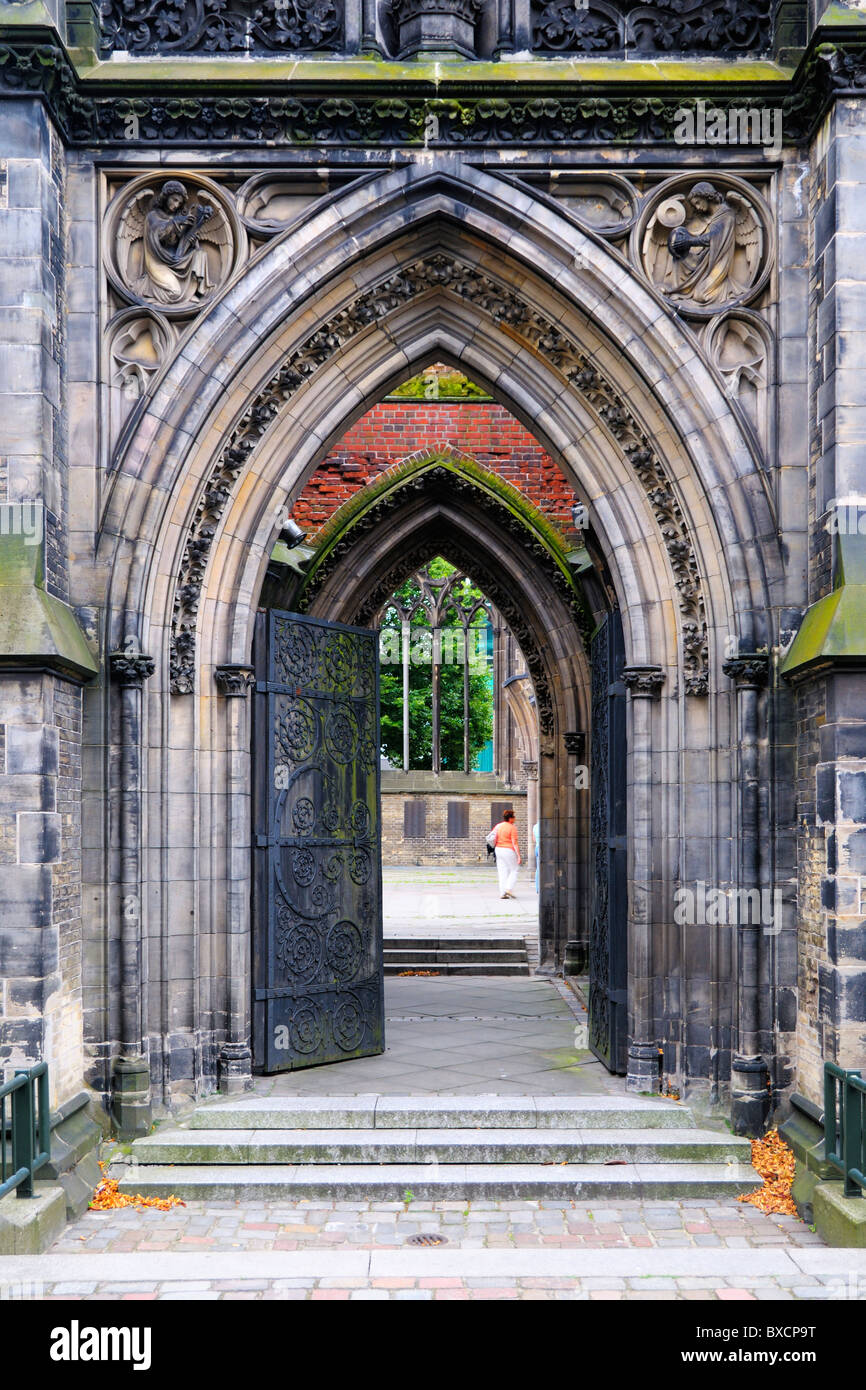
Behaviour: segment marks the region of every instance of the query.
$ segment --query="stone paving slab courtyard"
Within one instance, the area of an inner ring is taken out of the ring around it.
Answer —
[[[485,977],[464,979],[442,976],[385,979],[386,1051],[377,1056],[254,1079],[253,1092],[258,1095],[439,1094],[557,1095],[623,1094],[623,1085],[583,1045],[575,1047],[575,1030],[585,1026],[586,1013],[568,986],[543,978],[500,979]]]
[[[488,935],[538,938],[538,900],[534,886],[534,866],[524,862],[519,871],[515,899],[503,900],[499,897],[497,873],[493,863],[449,868],[434,866],[383,866],[383,908],[385,937],[419,935],[482,937]]]

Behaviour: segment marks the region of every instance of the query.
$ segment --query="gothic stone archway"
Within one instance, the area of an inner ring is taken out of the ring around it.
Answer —
[[[584,800],[575,792],[576,737],[589,729],[589,677],[586,651],[596,618],[569,566],[565,549],[543,517],[516,492],[473,461],[450,451],[436,451],[408,460],[362,508],[357,500],[333,516],[304,581],[289,581],[278,602],[335,621],[368,625],[398,584],[438,553],[471,575],[501,613],[521,648],[534,686],[539,726],[539,815],[544,853],[539,885],[539,968],[548,974],[562,966],[570,943],[572,958],[586,960],[588,939],[587,846],[588,820]]]
[[[106,630],[111,648],[152,652],[156,667],[142,724],[147,798],[157,817],[130,825],[123,881],[142,885],[148,920],[123,932],[110,912],[109,936],[118,936],[129,976],[118,1051],[133,1057],[146,1047],[163,1094],[213,1085],[218,1057],[242,1070],[248,1027],[248,738],[240,675],[249,662],[254,610],[283,509],[335,439],[374,400],[431,357],[456,364],[516,414],[561,465],[590,509],[592,530],[622,614],[629,689],[629,1078],[638,1090],[653,1082],[661,1042],[668,1072],[715,1095],[728,1084],[733,1054],[743,1056],[765,1092],[758,1061],[779,1052],[773,953],[753,939],[739,957],[718,934],[688,941],[672,921],[673,884],[708,869],[721,883],[750,884],[773,867],[757,863],[743,820],[753,809],[721,794],[729,775],[718,753],[736,743],[736,700],[722,665],[726,637],[756,649],[774,638],[770,588],[780,572],[775,523],[752,436],[725,396],[721,382],[652,290],[624,267],[600,239],[524,193],[516,219],[514,189],[448,155],[436,156],[433,169],[401,169],[348,192],[268,244],[204,314],[155,382],[124,440],[102,525],[101,562],[112,575]],[[178,976],[170,942],[178,896],[166,874],[170,856],[188,865],[186,915],[193,923],[194,976]],[[753,685],[742,702],[740,738],[756,738],[763,704]],[[97,1003],[90,1023],[92,1037],[112,1036]],[[748,848],[732,866],[724,850],[732,840]],[[139,739],[136,710],[130,710],[124,738]],[[769,991],[769,1007],[757,1008],[760,984]],[[682,788],[685,755],[690,759],[689,787]],[[162,944],[143,957],[142,941]]]

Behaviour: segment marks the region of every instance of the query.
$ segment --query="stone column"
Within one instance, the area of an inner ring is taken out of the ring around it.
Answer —
[[[659,1077],[658,1045],[653,1004],[652,896],[653,864],[652,803],[653,798],[652,739],[653,702],[658,701],[665,676],[663,668],[655,665],[635,665],[624,668],[622,679],[630,694],[629,801],[629,884],[628,907],[629,1005],[630,1020],[626,1088],[630,1092],[656,1091]]]
[[[226,1037],[219,1051],[219,1088],[225,1094],[234,1094],[249,1088],[251,1080],[252,1054],[250,1044],[250,956],[251,934],[250,907],[250,763],[249,694],[256,681],[252,666],[226,664],[217,667],[214,674],[218,690],[226,700],[226,745],[228,758],[227,897],[227,970]]]
[[[527,857],[534,856],[534,843],[532,835],[533,827],[538,818],[538,761],[524,760],[522,764],[527,784],[527,801],[526,805],[527,825]]]
[[[565,945],[563,960],[563,971],[566,976],[576,977],[586,975],[588,971],[588,942],[579,939],[576,920],[571,920],[568,925],[568,934]],[[568,789],[568,795],[578,797],[583,789],[588,792],[588,778],[583,788],[579,788],[576,770],[586,764],[586,734],[580,731],[564,733],[563,739],[565,750],[569,757],[569,773],[574,768],[575,772],[571,779],[572,784]],[[575,764],[570,763],[571,758],[575,758]],[[589,890],[589,883],[584,887]]]
[[[141,748],[143,683],[155,669],[154,659],[140,652],[136,639],[130,638],[123,649],[111,653],[109,660],[111,680],[119,698],[120,750],[119,823],[121,925],[120,938],[121,1051],[113,1066],[112,1114],[119,1135],[126,1139],[148,1133],[151,1126],[150,1066],[142,1045],[145,979],[142,944],[141,853],[142,808]]]
[[[736,683],[738,726],[738,784],[740,803],[738,886],[738,909],[749,903],[749,911],[737,910],[735,922],[737,974],[736,1048],[732,1061],[731,1102],[734,1133],[756,1136],[762,1133],[771,1100],[768,1089],[769,1070],[760,1045],[760,988],[761,920],[755,921],[753,893],[756,889],[759,903],[761,886],[759,741],[760,737],[760,693],[768,679],[768,657],[766,653],[743,653],[724,662],[723,671]]]

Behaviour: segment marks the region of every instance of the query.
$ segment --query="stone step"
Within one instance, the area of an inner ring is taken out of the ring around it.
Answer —
[[[295,1165],[422,1165],[645,1164],[751,1163],[751,1149],[748,1141],[725,1134],[698,1130],[521,1130],[513,1129],[473,1130],[447,1129],[343,1130],[207,1130],[169,1129],[134,1142],[131,1158],[138,1165],[266,1164]]]
[[[203,1103],[190,1116],[189,1129],[289,1130],[454,1129],[606,1130],[695,1129],[695,1121],[688,1107],[660,1098],[637,1096],[511,1096],[495,1095],[455,1096],[379,1095],[374,1093],[343,1097],[325,1096],[246,1096]]]
[[[386,945],[383,951],[383,960],[386,966],[390,964],[404,963],[408,965],[434,960],[438,963],[452,964],[516,963],[527,964],[527,954],[525,949],[480,950],[469,950],[461,948],[416,949],[412,948],[389,949]]]
[[[385,976],[394,976],[408,970],[425,970],[445,976],[472,977],[500,977],[529,976],[531,972],[528,961],[522,964],[514,963],[444,963],[434,956],[410,964],[404,963],[391,963],[386,958],[382,964]]]
[[[361,1165],[239,1165],[135,1166],[127,1169],[119,1184],[121,1192],[163,1197],[174,1195],[186,1200],[248,1201],[278,1198],[296,1201],[303,1199],[405,1201],[498,1199],[503,1200],[698,1199],[736,1196],[761,1185],[755,1170],[744,1164],[622,1164],[621,1165],[458,1164],[426,1169],[413,1164]]]
[[[441,937],[391,936],[385,935],[383,942],[384,952],[405,951],[481,951],[497,953],[502,952],[518,952],[526,956],[526,944],[524,939],[518,935],[498,937],[466,938],[462,936]]]

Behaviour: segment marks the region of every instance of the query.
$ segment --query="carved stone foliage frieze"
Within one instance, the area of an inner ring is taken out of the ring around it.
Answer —
[[[107,210],[104,239],[105,263],[110,283],[122,301],[156,309],[167,318],[187,317],[198,312],[226,283],[246,251],[246,235],[230,196],[223,187],[199,175],[159,173],[145,175],[122,186]]]
[[[104,58],[117,51],[135,54],[262,54],[311,52],[341,48],[344,36],[344,0],[244,0],[103,0],[101,7],[101,51]]]
[[[29,36],[0,43],[0,91],[41,94],[63,138],[73,145],[139,146],[248,145],[263,141],[286,146],[308,145],[442,147],[500,144],[514,147],[612,144],[620,147],[674,141],[685,111],[697,111],[696,99],[673,90],[668,97],[638,88],[623,94],[609,90],[591,98],[580,92],[545,97],[514,95],[513,84],[500,83],[484,95],[457,100],[411,94],[383,97],[382,91],[335,95],[333,90],[290,96],[279,90],[257,96],[238,94],[191,95],[189,87],[158,93],[86,89],[60,44],[34,43]],[[757,111],[782,111],[786,139],[793,143],[810,138],[835,98],[866,92],[866,48],[862,41],[846,45],[823,43],[807,58],[792,83],[779,93],[755,93],[748,104]],[[721,112],[741,112],[743,92],[731,93],[721,84],[706,95]],[[658,19],[675,23],[676,15],[658,10]]]
[[[101,0],[100,48],[103,58],[120,51],[135,54],[293,54],[340,50],[346,42],[345,6],[360,8],[360,0],[209,0]],[[772,48],[774,0],[645,0],[637,7],[629,0],[591,0],[584,6],[572,0],[532,0],[532,41],[535,52],[554,54],[703,53],[762,53]],[[473,57],[472,26],[482,0],[397,0],[393,5],[401,29],[414,20],[427,21],[431,37],[454,38],[447,19],[465,14],[470,26],[467,35],[461,34],[458,51]]]
[[[628,0],[608,4],[605,0],[591,0],[584,6],[569,0],[532,0],[533,49],[542,53],[603,54],[725,53],[766,53],[772,48],[774,0],[646,0],[637,7]]]
[[[682,621],[685,688],[689,694],[704,694],[708,687],[706,613],[696,555],[680,505],[653,444],[626,399],[564,331],[492,277],[445,254],[433,254],[386,278],[322,324],[277,370],[228,437],[215,462],[201,498],[187,542],[177,584],[172,635],[172,691],[185,694],[194,690],[194,662],[198,605],[209,554],[219,521],[250,453],[287,402],[343,345],[397,308],[434,288],[455,294],[522,338],[581,393],[631,464],[656,516],[674,575]]]
[[[631,259],[653,286],[683,314],[701,318],[753,301],[765,287],[772,267],[774,240],[771,213],[754,188],[742,180],[715,172],[710,176],[678,175],[662,183],[647,201],[631,235]]]

